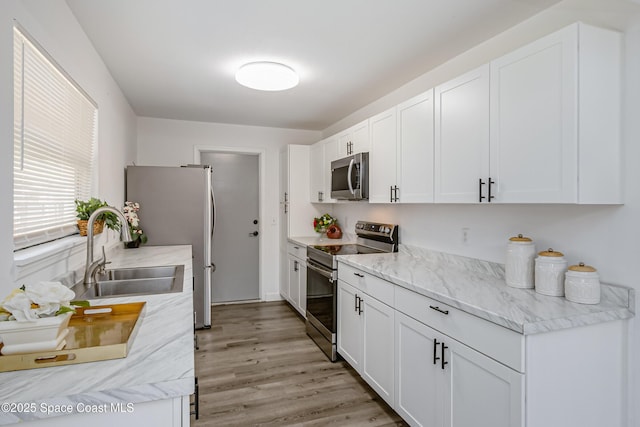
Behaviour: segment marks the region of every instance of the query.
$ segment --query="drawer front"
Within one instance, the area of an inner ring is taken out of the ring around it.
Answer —
[[[350,284],[361,291],[378,300],[392,307],[394,304],[394,289],[395,285],[385,280],[379,278],[363,271],[343,263],[339,262],[338,271],[338,278]]]
[[[520,372],[524,372],[524,336],[518,333],[488,321],[396,285],[395,290],[395,309],[440,332]]]
[[[288,242],[288,252],[289,254],[301,259],[306,259],[306,247],[307,246],[296,243]]]

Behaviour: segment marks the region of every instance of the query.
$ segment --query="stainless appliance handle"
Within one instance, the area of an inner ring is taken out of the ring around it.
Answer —
[[[328,278],[330,283],[334,282],[333,274],[333,270],[328,270],[319,266],[309,259],[307,261],[307,268],[308,268],[316,272],[324,277]]]
[[[216,217],[217,216],[215,199],[213,189],[211,191],[212,215],[211,224],[212,224],[211,231],[211,239],[213,242],[214,233],[215,229]]]
[[[349,191],[354,195],[355,195],[355,191],[353,188],[351,177],[352,170],[355,162],[355,161],[352,157],[349,164],[347,176],[348,182]]]

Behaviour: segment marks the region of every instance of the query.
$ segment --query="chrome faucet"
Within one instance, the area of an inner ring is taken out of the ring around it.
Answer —
[[[94,236],[93,229],[93,225],[97,217],[106,212],[111,212],[117,215],[120,221],[120,239],[124,242],[130,242],[132,239],[127,220],[122,212],[111,206],[105,206],[95,210],[89,218],[87,225],[87,240],[86,261],[84,279],[84,285],[92,285],[96,282],[95,277],[95,271],[106,264],[106,259],[103,246],[103,256],[99,259],[95,261],[93,259],[93,240]]]

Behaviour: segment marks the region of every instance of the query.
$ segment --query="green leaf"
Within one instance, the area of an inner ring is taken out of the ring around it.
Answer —
[[[88,307],[90,306],[90,302],[86,300],[78,300],[76,301],[72,301],[69,303],[73,306],[84,307]]]
[[[58,315],[70,312],[75,313],[75,309],[71,307],[63,306],[56,312],[56,316]]]

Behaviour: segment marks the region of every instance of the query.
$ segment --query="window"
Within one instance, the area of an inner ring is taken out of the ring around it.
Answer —
[[[74,199],[88,199],[92,192],[97,126],[97,106],[36,43],[32,41],[18,28],[14,28],[14,170],[13,174],[14,234],[14,247],[19,249],[77,233]]]

